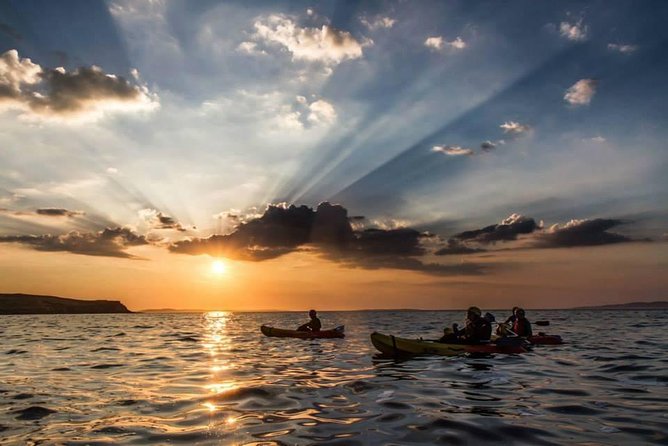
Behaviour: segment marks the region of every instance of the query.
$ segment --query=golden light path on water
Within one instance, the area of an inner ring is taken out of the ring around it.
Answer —
[[[231,313],[222,311],[207,312],[204,316],[204,329],[205,329],[203,346],[208,351],[211,364],[209,368],[211,375],[211,382],[204,387],[212,396],[212,400],[207,401],[202,405],[212,414],[220,410],[220,407],[215,403],[215,397],[234,390],[238,388],[238,383],[226,379],[223,374],[230,369],[230,365],[221,356],[232,348],[232,344],[228,332],[227,326]],[[234,416],[230,415],[224,419],[224,423],[229,426],[234,425],[238,419]]]

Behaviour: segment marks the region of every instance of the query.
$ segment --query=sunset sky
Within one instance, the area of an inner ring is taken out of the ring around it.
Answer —
[[[462,308],[475,303],[484,308],[552,308],[668,299],[668,1],[592,1],[588,2],[486,1],[321,1],[16,1],[0,1],[0,291],[121,300],[130,308],[265,309]]]

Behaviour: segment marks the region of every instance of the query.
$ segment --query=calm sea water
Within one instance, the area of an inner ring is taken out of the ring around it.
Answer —
[[[527,354],[484,358],[427,358],[401,362],[377,358],[367,335],[374,330],[408,336],[437,336],[442,326],[462,320],[463,312],[348,312],[320,314],[325,327],[346,324],[347,339],[305,341],[262,337],[258,329],[261,322],[291,328],[306,319],[303,313],[250,313],[0,316],[0,444],[237,444],[262,445],[321,444],[607,444],[668,444],[668,363],[666,329],[668,311],[534,311],[530,319],[550,319],[549,332],[563,335],[569,343],[562,346],[545,346]]]

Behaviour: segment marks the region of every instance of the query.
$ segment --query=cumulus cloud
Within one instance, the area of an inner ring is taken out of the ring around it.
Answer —
[[[569,40],[578,42],[587,40],[588,34],[588,26],[583,24],[583,20],[581,19],[574,23],[570,23],[565,21],[561,22],[559,27],[560,35],[565,38]]]
[[[598,218],[594,219],[572,220],[565,224],[556,224],[544,229],[542,222],[537,224],[534,219],[517,214],[513,214],[498,224],[492,225],[479,229],[465,231],[454,236],[448,240],[448,245],[434,254],[440,255],[471,254],[486,251],[481,247],[499,242],[509,242],[517,240],[522,236],[521,244],[507,249],[544,249],[585,246],[596,246],[634,241],[633,239],[620,234],[609,232],[611,228],[624,224],[623,220]]]
[[[424,42],[425,46],[433,50],[442,50],[448,48],[456,50],[461,50],[467,47],[466,42],[462,40],[459,36],[454,40],[450,41],[445,40],[442,36],[433,36],[427,38]]]
[[[375,228],[361,228],[354,230],[344,207],[322,202],[315,210],[306,206],[269,206],[262,216],[239,224],[234,231],[226,235],[214,235],[207,238],[191,238],[173,243],[169,250],[176,253],[195,254],[208,254],[252,261],[260,261],[274,258],[309,247],[315,248],[324,258],[350,266],[370,269],[389,268],[426,272],[432,274],[475,274],[481,271],[477,265],[447,265],[427,264],[416,258],[426,253],[420,242],[427,235],[410,228],[381,229]]]
[[[518,236],[524,234],[530,234],[539,228],[539,226],[534,219],[518,214],[512,214],[497,224],[490,225],[480,229],[465,231],[454,236],[451,238],[461,241],[466,241],[484,244],[488,244],[503,241],[508,241],[517,240]]]
[[[603,137],[599,135],[591,138],[588,138],[589,141],[597,143],[604,143],[607,141],[606,138]]]
[[[333,123],[336,119],[337,115],[335,110],[332,104],[322,99],[320,99],[315,101],[308,105],[309,111],[308,117],[308,121],[314,124],[329,124]]]
[[[621,44],[609,43],[607,46],[608,50],[621,53],[624,54],[630,54],[634,52],[638,49],[638,45],[626,44]]]
[[[124,258],[137,258],[126,251],[130,247],[145,245],[148,243],[144,236],[138,235],[127,228],[116,227],[118,228],[108,228],[98,232],[90,233],[83,233],[74,231],[61,235],[28,235],[0,236],[0,243],[15,243],[27,246],[35,250],[52,252],[61,251],[84,255],[117,257]]]
[[[565,101],[574,106],[588,105],[591,101],[596,91],[597,85],[597,81],[593,79],[581,79],[566,90],[564,97]]]
[[[174,218],[154,209],[147,209],[149,208],[138,211],[140,218],[152,229],[172,229],[183,232],[186,231],[184,226]]]
[[[435,146],[430,150],[433,152],[442,153],[449,156],[470,156],[474,154],[474,151],[471,149],[458,146],[453,146],[444,145],[440,146]]]
[[[363,16],[359,21],[370,30],[376,30],[382,28],[387,29],[392,28],[397,21],[395,19],[385,16],[376,16],[375,18],[369,19]]]
[[[593,246],[627,242],[632,241],[630,238],[619,234],[608,232],[609,229],[624,224],[622,220],[598,218],[594,219],[572,220],[564,225],[558,224],[553,225],[546,230],[536,235],[535,243],[534,247],[543,248],[567,247],[586,246]]]
[[[326,24],[319,28],[300,27],[293,19],[284,15],[276,14],[257,20],[254,24],[255,31],[251,40],[269,45],[277,45],[288,51],[292,56],[294,60],[301,60],[311,62],[319,62],[331,67],[335,66],[346,60],[357,59],[363,57],[363,47],[371,42],[360,42],[348,32],[340,30]]]
[[[0,103],[7,108],[14,108],[22,110],[28,115],[66,118],[97,119],[104,113],[112,111],[121,112],[155,109],[158,105],[158,97],[149,92],[147,87],[131,83],[123,77],[105,73],[101,68],[94,66],[82,67],[70,72],[61,67],[53,69],[42,67],[26,58],[21,59],[16,50],[10,50],[0,55]]]
[[[513,121],[507,121],[499,126],[505,134],[508,134],[514,136],[519,136],[525,134],[531,130],[530,126]]]

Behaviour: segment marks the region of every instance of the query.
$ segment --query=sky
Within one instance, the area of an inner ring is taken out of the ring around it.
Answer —
[[[168,308],[226,310],[275,310],[400,308],[449,309],[478,305],[484,308],[553,308],[668,299],[668,84],[668,3],[661,1],[418,1],[95,1],[0,1],[0,291],[121,300],[131,309]]]

